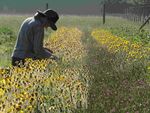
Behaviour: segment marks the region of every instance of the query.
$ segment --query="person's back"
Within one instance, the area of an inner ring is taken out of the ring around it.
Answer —
[[[21,58],[21,59],[28,58],[33,58],[35,57],[33,48],[34,36],[36,29],[40,29],[40,28],[37,27],[41,25],[40,24],[39,20],[38,20],[33,17],[29,17],[31,18],[28,18],[25,20],[21,26],[20,31],[18,35],[17,41],[15,46],[14,51],[12,55],[12,57]],[[41,27],[41,30],[43,33],[44,35],[44,28],[42,29]]]

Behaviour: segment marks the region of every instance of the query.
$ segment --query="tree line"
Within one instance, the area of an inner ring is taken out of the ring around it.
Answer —
[[[149,1],[150,0],[102,0],[99,2],[104,3],[125,3],[135,5],[141,4]]]

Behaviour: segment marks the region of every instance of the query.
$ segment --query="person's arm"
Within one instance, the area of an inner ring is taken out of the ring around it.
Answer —
[[[36,30],[34,32],[34,39],[33,48],[35,55],[37,59],[49,58],[52,54],[47,50],[46,51],[43,47],[44,33],[44,29],[40,28],[36,28]]]

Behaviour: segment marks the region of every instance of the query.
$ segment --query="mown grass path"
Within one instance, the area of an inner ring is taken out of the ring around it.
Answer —
[[[140,61],[129,64],[125,62],[125,63],[122,68],[121,63],[122,63],[124,59],[120,57],[119,57],[115,54],[109,53],[105,47],[103,47],[95,40],[90,35],[90,33],[87,33],[88,37],[86,35],[83,41],[83,42],[86,47],[88,52],[87,57],[87,64],[89,68],[89,75],[91,79],[90,84],[88,103],[89,101],[87,112],[92,113],[149,113],[150,111],[149,107],[150,105],[150,87],[145,76],[145,71],[142,66]]]

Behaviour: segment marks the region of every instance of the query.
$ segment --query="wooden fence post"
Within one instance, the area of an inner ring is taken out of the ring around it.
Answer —
[[[149,24],[150,17],[150,15],[146,20],[141,26],[139,29],[140,31],[148,22]]]
[[[103,24],[105,24],[105,19],[106,13],[105,15],[106,7],[104,3],[103,8]]]
[[[46,11],[48,8],[48,3],[46,3]]]

